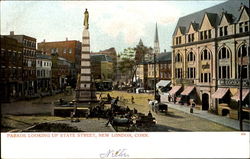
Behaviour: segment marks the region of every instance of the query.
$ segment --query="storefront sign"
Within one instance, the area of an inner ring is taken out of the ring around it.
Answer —
[[[240,80],[238,79],[222,79],[224,80],[219,80],[219,85],[224,86],[239,86],[240,84]],[[249,87],[250,85],[250,80],[243,80],[242,86],[245,87]]]

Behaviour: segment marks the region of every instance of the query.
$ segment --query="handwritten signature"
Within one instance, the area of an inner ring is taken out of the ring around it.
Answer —
[[[124,158],[129,157],[128,152],[127,154],[127,149],[120,149],[116,150],[110,149],[105,153],[101,153],[100,156],[100,158],[115,158],[119,157],[120,158]]]

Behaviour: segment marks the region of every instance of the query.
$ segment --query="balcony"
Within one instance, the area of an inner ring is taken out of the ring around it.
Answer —
[[[240,84],[240,79],[219,79],[218,81],[218,85],[221,86],[234,86],[238,87]],[[242,86],[245,87],[249,87],[250,85],[250,80],[248,79],[243,79],[243,81]]]

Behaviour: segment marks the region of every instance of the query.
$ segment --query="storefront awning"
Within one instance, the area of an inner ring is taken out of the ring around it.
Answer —
[[[218,88],[214,94],[213,93],[212,98],[215,98],[220,99],[224,97],[227,92],[228,92],[229,88]]]
[[[188,88],[187,86],[181,94],[182,95],[186,95],[187,96],[193,91],[195,87],[193,86],[188,86]]]
[[[169,92],[170,96],[171,95],[177,94],[175,93],[178,92],[181,88],[181,86],[174,86]]]
[[[156,85],[157,88],[161,87],[165,87],[171,83],[171,81],[169,80],[160,80]]]
[[[250,92],[250,90],[248,89],[242,89],[242,100],[244,100]],[[238,89],[237,93],[231,98],[237,101],[241,100],[240,99],[240,92]]]

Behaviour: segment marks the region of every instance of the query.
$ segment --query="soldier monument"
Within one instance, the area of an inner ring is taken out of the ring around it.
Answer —
[[[91,73],[90,53],[90,43],[89,26],[89,14],[87,10],[87,8],[84,13],[83,33],[82,36],[82,47],[81,60],[80,75],[78,75],[78,80],[76,94],[76,99],[78,103],[92,102],[96,102],[97,100],[94,87],[94,84],[92,80]]]

